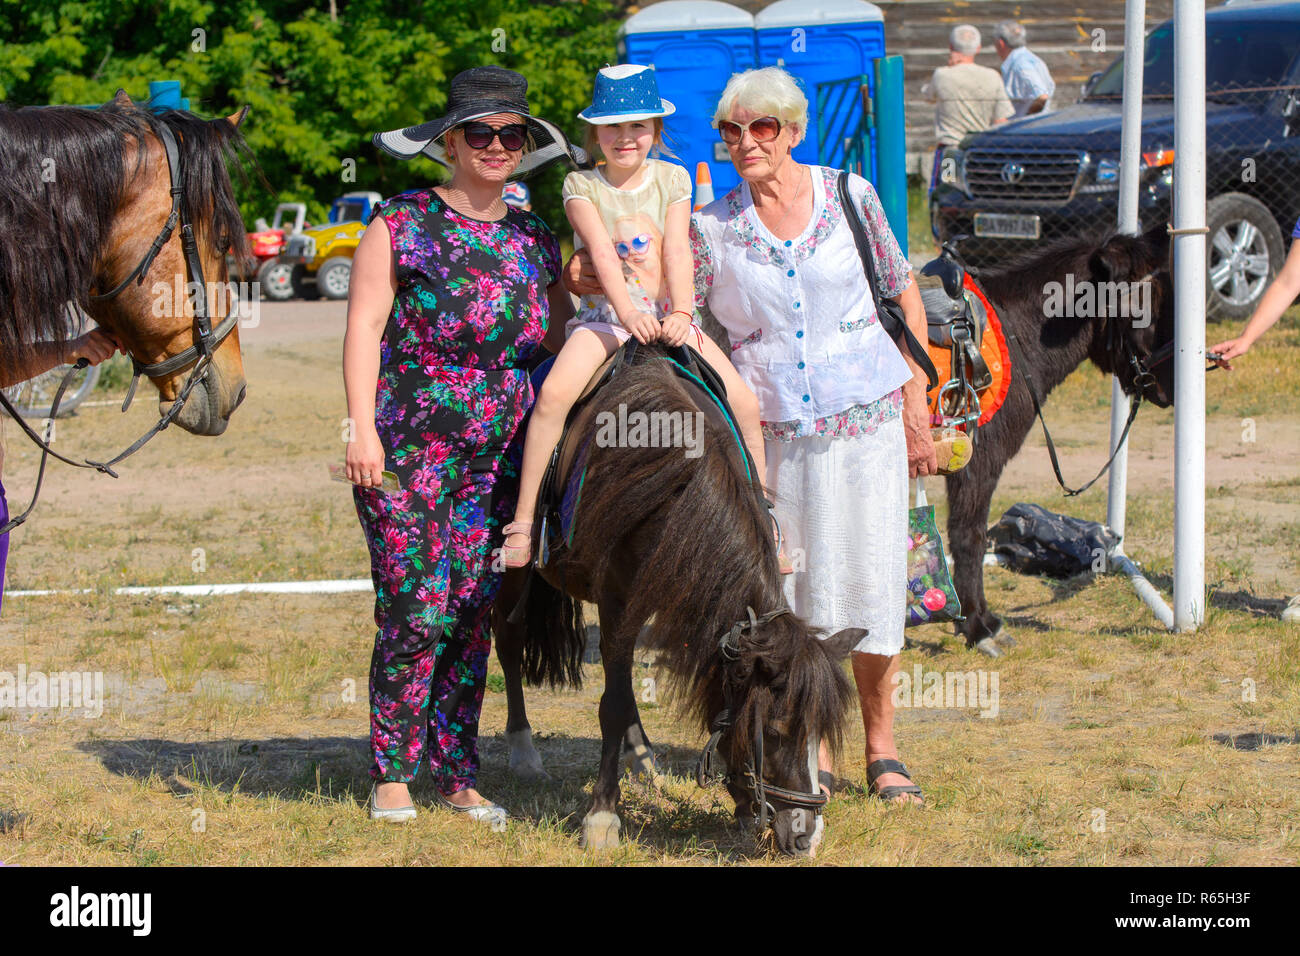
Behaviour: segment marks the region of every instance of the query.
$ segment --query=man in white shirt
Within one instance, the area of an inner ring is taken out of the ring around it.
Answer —
[[[1008,95],[1018,117],[1050,110],[1055,84],[1046,65],[1041,59],[1026,48],[1026,30],[1017,21],[1003,21],[995,28],[995,48],[1002,62],[1001,74]]]
[[[946,146],[956,146],[966,134],[982,131],[1009,119],[1015,112],[997,70],[975,64],[975,57],[981,47],[981,37],[977,28],[968,23],[953,27],[950,36],[948,65],[935,70],[931,80],[921,90],[930,102],[936,103],[935,118],[936,141],[940,149]]]

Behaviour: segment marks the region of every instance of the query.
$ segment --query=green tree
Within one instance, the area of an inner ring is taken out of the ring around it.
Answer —
[[[370,142],[374,132],[416,124],[444,112],[449,79],[464,68],[497,63],[527,76],[531,109],[574,136],[582,135],[576,114],[588,101],[595,70],[614,59],[620,5],[610,0],[447,0],[426,4],[366,0],[306,3],[283,0],[99,0],[54,4],[32,0],[0,0],[0,98],[11,104],[102,104],[119,88],[142,97],[151,80],[178,79],[192,109],[204,116],[230,115],[246,104],[252,109],[242,130],[275,194],[257,188],[240,190],[241,207],[248,222],[281,201],[305,201],[312,221],[322,221],[330,200],[345,191],[371,189],[387,195],[440,180],[441,168],[424,158],[404,162],[380,153]],[[562,170],[553,170],[531,180],[535,209],[557,228],[563,224],[558,192]],[[355,162],[355,181],[345,180],[346,159]]]

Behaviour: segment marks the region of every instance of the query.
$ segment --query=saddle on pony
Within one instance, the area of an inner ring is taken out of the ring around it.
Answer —
[[[1011,381],[1011,364],[1001,324],[995,310],[958,261],[950,245],[945,244],[942,254],[922,268],[917,280],[927,317],[927,349],[937,371],[941,385],[929,398],[933,425],[959,428],[975,438],[977,428],[987,423],[1005,400]]]
[[[744,445],[739,439],[739,427],[727,401],[725,387],[720,376],[695,349],[685,345],[674,348],[641,345],[634,339],[629,339],[598,368],[569,411],[563,431],[549,462],[540,487],[535,513],[540,521],[539,567],[547,564],[552,548],[562,546],[571,540],[577,508],[580,503],[588,453],[595,434],[596,397],[602,389],[627,369],[640,362],[663,358],[679,378],[703,392],[729,424],[737,439],[740,451],[757,487],[761,485]],[[554,359],[547,359],[533,373],[534,390],[539,390]]]

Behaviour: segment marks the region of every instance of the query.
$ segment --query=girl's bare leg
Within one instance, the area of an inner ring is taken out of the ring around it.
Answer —
[[[531,527],[538,493],[550,456],[561,435],[568,412],[596,370],[620,345],[615,335],[578,327],[564,344],[546,378],[533,408],[526,436],[518,500],[513,522]],[[524,567],[531,559],[531,533],[517,530],[506,537],[505,562],[507,567]]]

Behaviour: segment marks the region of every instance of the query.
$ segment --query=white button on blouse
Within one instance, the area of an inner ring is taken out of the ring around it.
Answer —
[[[799,422],[808,430],[819,419],[883,398],[913,377],[896,344],[879,325],[862,264],[836,190],[838,170],[812,166],[814,201],[811,219],[801,236],[791,240],[777,239],[759,219],[746,181],[693,215],[691,225],[697,309],[707,305],[731,338],[733,365],[758,398],[761,418],[766,422]],[[866,180],[850,173],[849,194],[858,202],[872,243],[881,296],[896,297],[912,283],[910,267],[887,224],[876,193]]]

